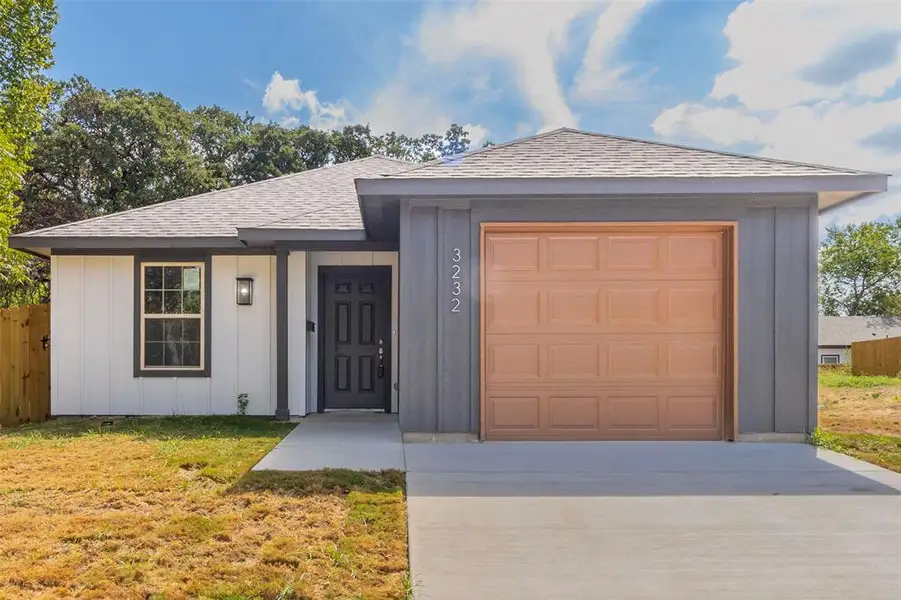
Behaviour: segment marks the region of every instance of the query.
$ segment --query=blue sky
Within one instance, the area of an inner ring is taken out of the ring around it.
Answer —
[[[304,122],[320,128],[367,121],[378,132],[393,130],[415,135],[445,129],[452,121],[467,125],[475,138],[500,142],[563,125],[598,131],[801,160],[901,174],[901,3],[886,0],[730,1],[631,0],[626,2],[465,0],[450,2],[402,1],[113,1],[61,0],[54,76],[63,79],[79,73],[103,88],[134,87],[162,92],[188,107],[213,104],[291,125]],[[828,221],[858,221],[901,212],[901,191],[893,192],[842,210]]]

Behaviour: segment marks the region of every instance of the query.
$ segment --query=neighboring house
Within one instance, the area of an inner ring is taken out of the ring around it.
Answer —
[[[11,245],[50,258],[52,283],[52,414],[205,414],[234,412],[236,395],[248,393],[249,412],[285,419],[327,409],[376,409],[397,412],[404,433],[471,433],[488,440],[676,439],[695,440],[737,439],[742,434],[803,434],[816,425],[818,213],[887,187],[884,174],[763,159],[563,129],[418,166],[382,158],[369,158],[11,237]]]
[[[850,317],[828,316],[820,316],[819,321],[818,360],[819,364],[850,364],[853,358],[850,351],[852,342],[866,341],[883,338],[901,336],[901,317],[869,316],[854,316]]]

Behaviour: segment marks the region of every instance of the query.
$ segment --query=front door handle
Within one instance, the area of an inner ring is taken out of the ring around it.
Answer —
[[[379,340],[378,355],[378,360],[377,377],[381,379],[384,377],[384,340],[380,338]]]

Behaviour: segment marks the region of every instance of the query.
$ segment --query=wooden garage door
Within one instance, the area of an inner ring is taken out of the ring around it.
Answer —
[[[723,437],[724,228],[703,226],[622,226],[485,224],[483,242],[484,354],[483,433],[486,439],[627,440],[668,439],[717,440]]]

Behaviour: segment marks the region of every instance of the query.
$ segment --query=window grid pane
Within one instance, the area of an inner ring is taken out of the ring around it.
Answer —
[[[202,272],[201,267],[194,265],[161,265],[143,267],[144,303],[144,348],[144,367],[197,369],[202,367]]]

